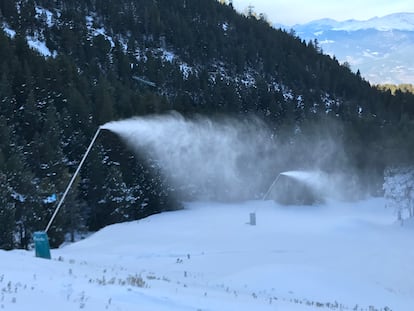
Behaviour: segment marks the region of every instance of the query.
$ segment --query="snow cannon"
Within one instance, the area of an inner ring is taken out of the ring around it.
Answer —
[[[47,259],[51,259],[50,249],[49,240],[46,232],[44,231],[37,231],[39,232],[34,232],[33,237],[34,242],[35,246],[35,253],[36,257]]]
[[[43,231],[39,231],[34,233],[33,238],[35,245],[35,251],[36,257],[51,259],[49,241],[47,234],[47,230],[48,231],[63,203],[80,170],[98,135],[101,129],[101,125],[97,130],[93,138],[84,155],[79,164],[59,202],[45,230]]]
[[[263,200],[270,198],[283,205],[311,205],[323,201],[322,193],[320,191],[320,173],[308,171],[287,171],[279,173],[264,196]]]

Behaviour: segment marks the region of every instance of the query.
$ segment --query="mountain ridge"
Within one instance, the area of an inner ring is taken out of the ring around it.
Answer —
[[[325,30],[328,26],[332,30],[336,30],[353,31],[365,29],[375,29],[381,31],[397,30],[408,31],[414,31],[414,13],[408,12],[401,12],[387,15],[380,17],[373,17],[367,20],[361,20],[351,19],[342,21],[338,21],[334,19],[326,18],[315,20],[307,23],[301,24],[297,24],[291,27],[294,29],[300,30],[302,28],[314,28],[321,27]]]
[[[414,62],[411,56],[411,52],[414,48],[414,13],[397,13],[378,18],[376,17],[365,21],[358,21],[352,20],[340,22],[329,19],[318,20],[302,25],[297,25],[293,27],[298,36],[305,40],[317,41],[324,52],[337,58],[344,63],[348,63],[354,71],[360,70],[362,76],[374,84],[414,84]]]

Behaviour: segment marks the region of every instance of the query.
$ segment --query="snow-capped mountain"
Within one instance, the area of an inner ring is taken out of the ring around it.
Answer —
[[[363,20],[365,21],[351,19],[351,20],[342,21],[338,21],[331,19],[327,18],[314,21],[301,25],[297,25],[293,26],[294,29],[298,29],[298,31],[303,28],[305,31],[310,28],[328,28],[334,30],[354,31],[368,29],[375,29],[381,31],[397,30],[404,31],[414,31],[414,13],[395,13],[381,17],[374,17],[368,20]]]
[[[351,20],[338,23],[340,24],[336,27],[338,30],[342,30],[353,31],[363,29],[374,29],[382,31],[396,30],[407,31],[414,31],[414,13],[396,13],[382,17],[375,17],[365,21]]]
[[[398,13],[380,17],[375,17],[365,21],[349,20],[340,22],[330,19],[317,20],[306,24],[292,26],[297,35],[307,41],[315,39],[326,54],[334,55],[339,61],[349,63],[354,71],[360,70],[363,77],[375,84],[390,83],[398,84],[405,83],[414,83],[414,61],[411,54],[414,49],[414,13]]]

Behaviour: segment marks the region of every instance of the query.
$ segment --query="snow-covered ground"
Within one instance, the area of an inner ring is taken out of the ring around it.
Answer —
[[[414,252],[413,243],[414,227],[412,223],[401,226],[395,223],[394,211],[384,208],[385,202],[381,197],[353,203],[333,202],[315,206],[282,206],[270,201],[254,201],[237,204],[209,203],[205,202],[189,203],[184,210],[156,215],[137,221],[109,226],[82,241],[52,251],[52,260],[34,258],[34,252],[19,251],[0,251],[0,309],[11,310],[157,310],[401,310],[414,311]],[[251,212],[256,212],[257,226],[248,225]]]

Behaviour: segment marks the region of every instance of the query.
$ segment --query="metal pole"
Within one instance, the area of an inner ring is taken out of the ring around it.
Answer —
[[[265,200],[268,196],[276,183],[278,180],[280,176],[280,173],[275,179],[271,185],[268,190],[263,197],[263,199],[261,200]]]
[[[61,199],[58,204],[58,205],[53,214],[45,230],[46,234],[49,229],[60,208],[74,181],[76,177],[80,170],[80,169],[84,162],[94,143],[100,131],[101,127],[99,127],[94,136],[82,159],[78,167],[68,185]]]

